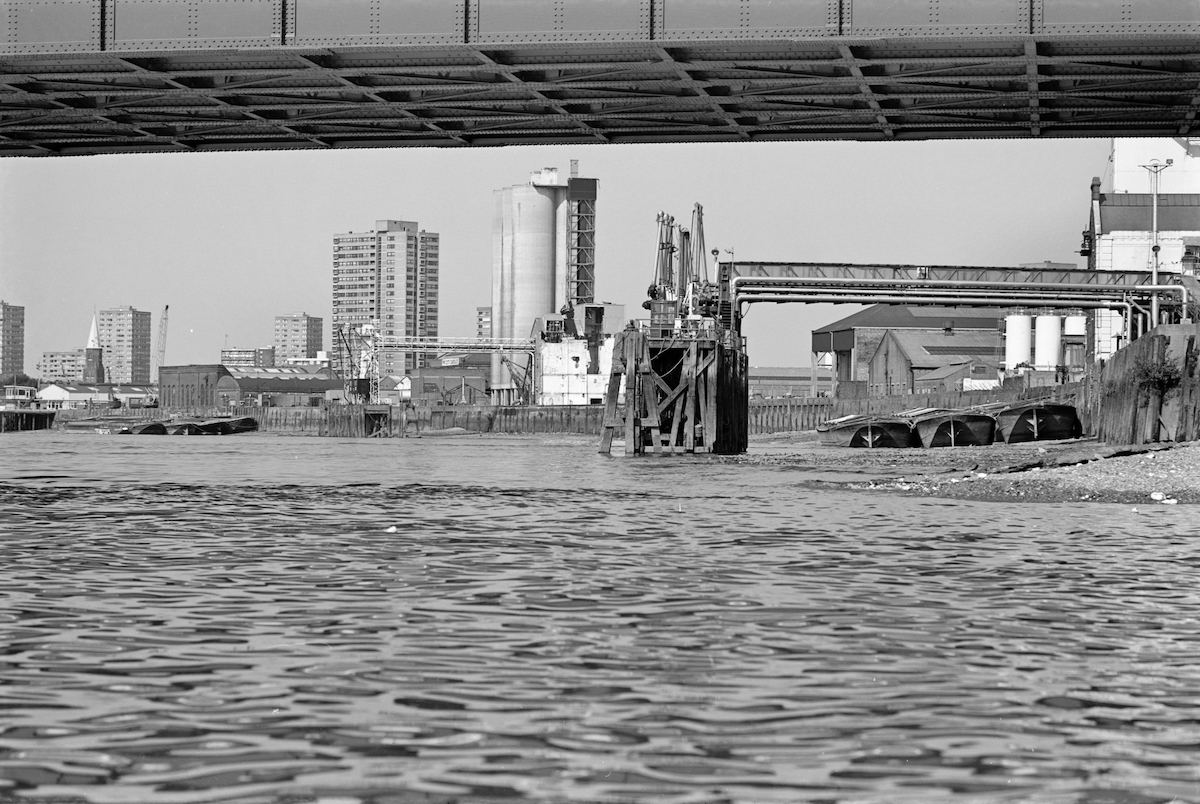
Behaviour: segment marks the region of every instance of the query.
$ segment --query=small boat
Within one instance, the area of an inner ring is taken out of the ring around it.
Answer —
[[[989,414],[965,409],[925,409],[911,412],[906,417],[911,419],[915,431],[923,447],[986,446],[994,443],[997,424],[996,419]]]
[[[816,428],[821,442],[828,445],[864,448],[901,448],[914,446],[914,431],[910,421],[902,417],[851,415],[827,421]]]
[[[190,420],[171,422],[166,425],[166,433],[173,435],[227,435],[258,431],[258,421],[252,417],[227,417],[204,420]]]
[[[1007,407],[997,413],[997,428],[1005,443],[1018,443],[1031,441],[1068,439],[1082,437],[1082,428],[1074,406],[1060,403],[1037,401]]]
[[[167,435],[167,429],[165,424],[159,421],[153,421],[135,425],[125,430],[120,431],[123,433],[153,435]]]

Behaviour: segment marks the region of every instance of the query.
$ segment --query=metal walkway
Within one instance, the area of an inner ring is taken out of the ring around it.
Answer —
[[[490,146],[520,144],[1124,136],[1183,136],[1195,132],[1200,103],[1200,3],[1171,0],[734,0],[710,4],[683,0],[365,0],[353,3],[342,0],[4,0],[8,23],[0,29],[0,155],[63,155],[126,152],[408,146]]]

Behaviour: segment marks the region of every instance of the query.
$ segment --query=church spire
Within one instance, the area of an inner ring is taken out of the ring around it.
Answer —
[[[98,337],[98,330],[96,314],[94,313],[89,336],[87,344],[87,348],[100,348]]]

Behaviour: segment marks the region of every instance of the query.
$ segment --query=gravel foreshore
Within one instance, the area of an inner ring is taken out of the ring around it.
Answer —
[[[1156,505],[1200,503],[1200,443],[1146,445],[1138,447],[1112,447],[1090,439],[965,448],[868,450],[822,446],[812,434],[756,438],[759,454],[748,456],[748,460],[810,469],[834,479],[829,482],[848,488],[957,499],[1044,502],[1097,502]]]

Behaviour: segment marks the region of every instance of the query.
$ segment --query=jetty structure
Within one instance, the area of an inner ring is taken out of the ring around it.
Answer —
[[[748,366],[744,340],[734,326],[727,297],[723,299],[719,284],[709,279],[703,229],[703,209],[696,203],[689,230],[665,213],[658,214],[659,236],[654,279],[643,306],[651,311],[647,325],[632,323],[620,333],[614,348],[600,447],[600,453],[609,454],[616,434],[623,434],[625,454],[695,452],[734,454],[746,451],[748,440]],[[625,405],[618,405],[623,385]]]
[[[599,452],[610,455],[615,438],[623,437],[625,454],[696,452],[736,454],[747,450],[749,409],[746,342],[740,330],[744,307],[756,303],[837,303],[1012,308],[1032,308],[1047,312],[1067,310],[1092,314],[1115,312],[1123,323],[1123,341],[1132,342],[1158,323],[1189,322],[1189,303],[1200,288],[1193,277],[1175,276],[1164,282],[1151,271],[916,265],[863,265],[823,263],[717,263],[715,281],[709,278],[704,240],[702,207],[697,203],[689,230],[661,212],[655,274],[644,305],[651,313],[648,321],[630,323],[615,344]],[[1157,319],[1146,313],[1155,303],[1161,311]]]

